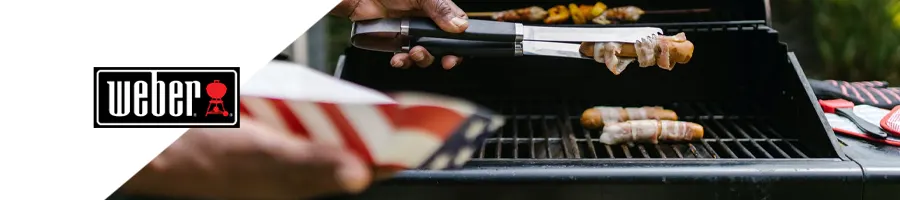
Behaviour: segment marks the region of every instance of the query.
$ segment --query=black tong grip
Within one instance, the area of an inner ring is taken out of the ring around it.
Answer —
[[[513,42],[478,41],[468,40],[447,39],[443,38],[420,37],[420,38],[411,39],[409,47],[422,46],[431,54],[436,57],[439,57],[445,55],[452,55],[470,57],[511,57],[521,55],[521,46],[519,46]]]
[[[408,34],[412,37],[420,37],[439,38],[484,41],[507,42],[515,42],[521,37],[521,33],[517,33],[517,23],[470,19],[468,21],[468,28],[462,33],[450,33],[443,30],[432,20],[428,18],[407,18],[408,22]]]
[[[877,125],[875,125],[866,121],[855,114],[853,112],[851,108],[835,108],[835,113],[841,116],[848,118],[852,122],[860,129],[865,133],[879,139],[884,139],[888,137],[887,133],[886,133]]]

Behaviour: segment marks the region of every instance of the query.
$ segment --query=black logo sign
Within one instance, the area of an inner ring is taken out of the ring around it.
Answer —
[[[239,67],[213,67],[191,68],[176,67],[170,68],[139,68],[127,67],[123,68],[95,67],[94,72],[95,128],[177,128],[214,127],[222,128],[231,127],[239,127],[239,87],[237,83],[239,79]]]

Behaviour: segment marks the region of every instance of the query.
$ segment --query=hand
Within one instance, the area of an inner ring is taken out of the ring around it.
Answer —
[[[354,21],[387,18],[394,18],[414,16],[426,16],[431,18],[442,30],[453,33],[462,33],[468,26],[467,17],[465,13],[450,0],[343,0],[330,14],[348,17]],[[414,64],[421,67],[426,67],[431,65],[435,59],[426,49],[420,46],[415,46],[407,53],[399,53],[393,56],[391,60],[391,66],[399,68],[408,68]],[[461,62],[462,58],[451,55],[442,57],[441,64],[444,69],[450,69]]]
[[[317,196],[344,192],[355,193],[363,190],[370,184],[372,174],[369,168],[354,155],[338,148],[313,144],[299,139],[287,133],[272,131],[252,120],[242,119],[240,129],[191,129],[153,160],[122,187],[123,193],[218,199],[304,199]]]

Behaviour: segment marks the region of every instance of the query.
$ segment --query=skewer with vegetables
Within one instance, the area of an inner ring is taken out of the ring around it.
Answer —
[[[575,24],[583,24],[590,23],[599,24],[630,23],[637,22],[644,14],[669,14],[690,13],[709,12],[710,9],[665,10],[647,11],[635,6],[625,6],[609,8],[603,2],[598,2],[593,5],[579,5],[572,3],[565,5],[557,5],[545,10],[540,7],[534,6],[497,12],[471,12],[466,14],[471,17],[489,17],[494,20],[500,21],[521,22],[542,22],[546,24],[560,24],[571,20]]]

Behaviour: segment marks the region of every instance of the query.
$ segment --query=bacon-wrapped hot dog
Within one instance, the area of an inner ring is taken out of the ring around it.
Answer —
[[[674,111],[665,109],[661,107],[632,107],[628,108],[620,107],[599,106],[587,109],[583,113],[580,121],[583,127],[590,129],[598,129],[602,127],[606,124],[611,124],[624,121],[633,120],[655,119],[666,120],[677,120],[678,118]]]
[[[703,127],[697,123],[688,122],[665,120],[633,120],[610,124],[604,127],[599,140],[602,143],[609,145],[624,144],[645,143],[656,144],[661,141],[666,142],[688,142],[702,139],[704,132]]]
[[[620,43],[612,42],[604,43],[584,42],[581,44],[580,51],[584,56],[592,57],[598,62],[605,63],[608,69],[617,75],[624,71],[625,67],[636,59],[639,63],[641,67],[647,67],[655,65],[667,70],[672,70],[676,63],[683,64],[688,63],[692,57],[694,47],[693,43],[687,40],[684,33],[679,33],[673,36],[658,35],[649,37],[634,43]]]

